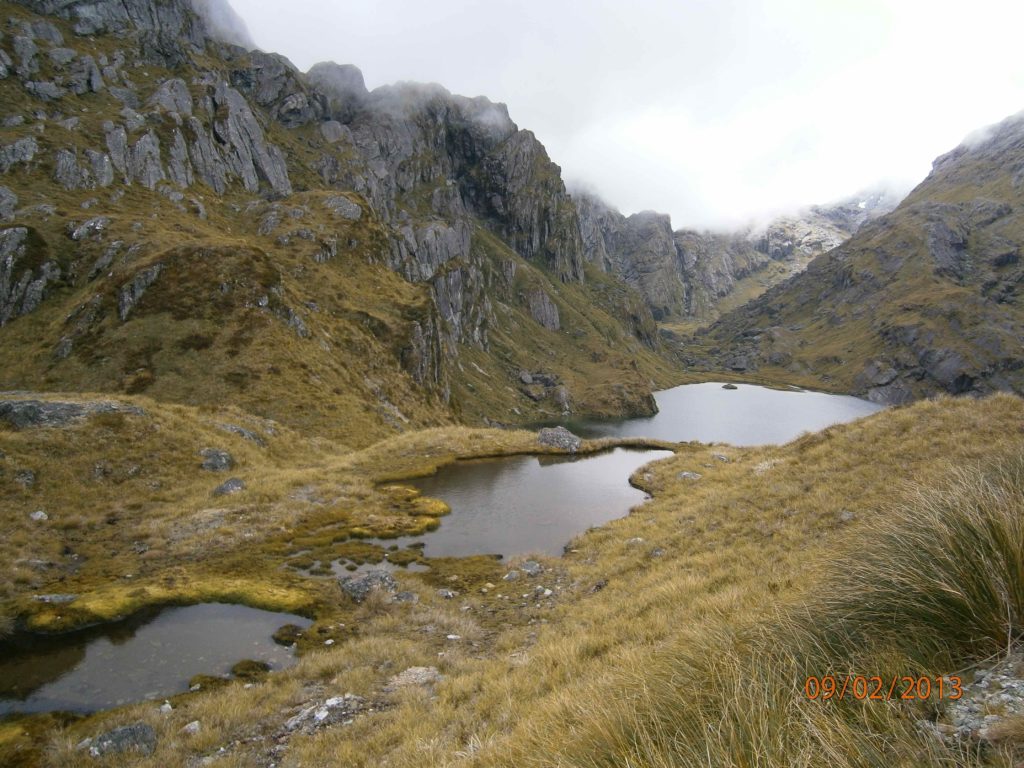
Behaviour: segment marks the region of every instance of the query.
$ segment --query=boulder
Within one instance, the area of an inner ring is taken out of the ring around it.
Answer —
[[[351,221],[357,221],[361,218],[362,210],[359,205],[353,202],[348,198],[342,195],[337,195],[326,199],[324,202],[324,206],[333,213],[343,219]]]
[[[30,81],[25,83],[25,88],[29,93],[38,98],[49,101],[61,99],[67,92],[55,82],[51,81]]]
[[[199,452],[203,459],[201,466],[203,470],[217,472],[226,471],[234,467],[235,462],[231,454],[224,450],[213,448],[204,448]]]
[[[381,569],[374,569],[359,575],[340,577],[339,583],[343,591],[355,602],[359,603],[364,601],[373,589],[377,589],[385,592],[394,593],[397,589],[397,583],[390,573]]]
[[[84,55],[76,61],[70,70],[67,81],[69,89],[77,95],[83,95],[87,93],[97,93],[105,87],[101,72],[94,59],[88,55]]]
[[[85,239],[91,239],[102,233],[111,223],[110,217],[100,216],[88,220],[80,225],[71,227],[69,234],[70,238],[75,241],[79,241]]]
[[[0,173],[6,173],[16,164],[27,164],[31,162],[40,149],[35,137],[24,137],[8,145],[0,147]]]
[[[78,599],[78,595],[74,594],[58,593],[52,593],[50,594],[43,594],[33,595],[32,599],[37,602],[56,605],[69,604]]]
[[[544,428],[538,434],[538,441],[541,445],[553,447],[572,453],[577,452],[581,444],[582,440],[564,427]]]
[[[92,742],[89,748],[89,753],[94,757],[100,757],[106,755],[133,752],[149,756],[155,751],[157,740],[156,732],[149,724],[138,722],[133,724],[114,729],[97,736]]]

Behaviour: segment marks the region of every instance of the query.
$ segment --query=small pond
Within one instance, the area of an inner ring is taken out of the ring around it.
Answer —
[[[630,508],[643,501],[646,494],[628,484],[628,477],[643,464],[672,455],[670,451],[649,451],[618,449],[601,454],[578,457],[552,456],[522,456],[464,461],[443,468],[434,476],[407,481],[425,495],[446,500],[453,512],[442,518],[440,528],[424,536],[375,541],[381,545],[423,543],[426,557],[454,557],[497,553],[505,557],[529,553],[561,555],[565,544],[579,533],[627,514]]]
[[[147,699],[156,699],[186,691],[189,679],[197,674],[224,675],[240,660],[249,659],[265,662],[274,670],[294,664],[293,651],[272,641],[273,632],[288,623],[305,628],[312,623],[307,619],[289,614],[264,611],[239,605],[211,603],[168,609],[77,632],[51,636],[21,635],[0,649],[0,714],[63,711],[86,713]]]
[[[660,411],[652,417],[621,420],[562,422],[582,437],[642,437],[680,442],[686,441],[721,442],[741,446],[748,446],[785,443],[805,432],[815,432],[831,425],[850,421],[881,410],[883,406],[856,397],[801,390],[781,390],[746,384],[736,384],[734,389],[726,389],[722,383],[713,382],[680,386],[654,393]]]

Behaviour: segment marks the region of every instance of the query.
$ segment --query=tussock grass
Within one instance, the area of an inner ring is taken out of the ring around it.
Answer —
[[[989,646],[959,643],[949,628],[934,639],[885,629],[886,618],[855,614],[857,586],[850,563],[861,560],[875,590],[892,579],[892,552],[882,549],[881,531],[891,530],[896,547],[907,529],[895,509],[913,523],[920,493],[903,483],[913,477],[950,519],[981,505],[938,503],[960,483],[957,465],[993,500],[1015,493],[1012,468],[1021,454],[1024,402],[1004,394],[981,401],[942,399],[888,411],[778,446],[741,448],[687,444],[633,476],[654,497],[627,516],[578,537],[563,558],[540,558],[547,570],[535,580],[506,583],[499,578],[513,563],[435,560],[429,573],[396,575],[421,598],[418,604],[351,606],[339,595],[325,594],[297,665],[246,689],[239,683],[175,698],[176,712],[153,721],[160,738],[155,756],[125,764],[152,766],[187,764],[229,747],[218,759],[224,765],[253,765],[265,760],[283,721],[309,703],[350,691],[381,705],[349,724],[292,738],[274,761],[283,766],[554,766],[660,768],[671,766],[1013,766],[1016,738],[1009,724],[1005,743],[980,751],[949,749],[918,728],[915,721],[935,716],[936,704],[809,701],[802,690],[807,675],[950,674]],[[535,437],[527,433],[444,428],[399,436],[355,454],[319,455],[291,479],[313,520],[340,496],[354,526],[370,511],[386,524],[389,505],[406,517],[407,495],[375,484],[403,471],[428,472],[461,456],[524,450]],[[110,727],[152,717],[156,704],[145,702],[67,725],[67,745]],[[291,543],[277,551],[260,541],[237,553],[263,565],[300,548],[328,550],[331,541],[306,546],[321,535],[297,516]],[[444,679],[430,691],[382,692],[390,677],[413,665],[437,666]],[[501,599],[531,590],[535,584],[563,587],[549,603]],[[81,757],[59,750],[40,760],[46,765],[73,765]],[[205,723],[201,738],[185,740],[178,731],[193,718]],[[437,587],[454,587],[460,594],[454,601],[440,598]],[[702,472],[699,482],[677,479],[683,469]],[[63,743],[49,728],[34,743]],[[878,549],[876,566],[868,570],[865,551]],[[925,538],[937,525],[924,521],[915,529]],[[477,588],[488,580],[499,586],[485,594]]]
[[[984,657],[1008,648],[1024,636],[1024,454],[994,465],[951,469],[948,481],[938,488],[918,487],[909,493],[905,502],[871,524],[863,533],[865,546],[843,559],[837,570],[844,575],[831,588],[825,611],[832,619],[828,634],[844,636],[856,643],[891,644],[927,663],[943,653],[960,658]]]
[[[611,766],[833,766],[1018,765],[1021,719],[1011,717],[993,729],[990,745],[945,746],[917,726],[918,719],[933,717],[940,702],[810,700],[803,691],[807,677],[942,675],[1009,648],[1024,634],[1021,597],[1024,581],[1024,457],[1019,450],[959,469],[942,461],[943,482],[904,488],[900,501],[856,529],[856,535],[819,558],[831,571],[808,598],[780,607],[759,621],[743,621],[752,614],[726,609],[701,628],[685,630],[651,654],[631,653],[605,676],[561,696],[536,725],[539,734],[523,754],[537,757],[552,734],[572,723],[574,740],[554,757],[537,759],[537,765]],[[815,440],[807,436],[791,445],[799,450]]]

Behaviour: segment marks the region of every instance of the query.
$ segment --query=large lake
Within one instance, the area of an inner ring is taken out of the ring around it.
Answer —
[[[781,390],[738,383],[735,389],[724,389],[722,383],[702,383],[682,386],[654,393],[660,411],[653,417],[622,420],[564,422],[567,427],[584,437],[645,437],[676,441],[724,442],[739,446],[748,446],[785,443],[805,432],[818,431],[833,424],[847,422],[880,410],[883,406],[855,397],[800,390]]]

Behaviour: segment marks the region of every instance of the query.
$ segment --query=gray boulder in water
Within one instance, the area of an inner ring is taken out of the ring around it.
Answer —
[[[582,442],[582,439],[563,427],[541,429],[538,435],[538,441],[541,445],[553,447],[573,453],[577,452]]]

